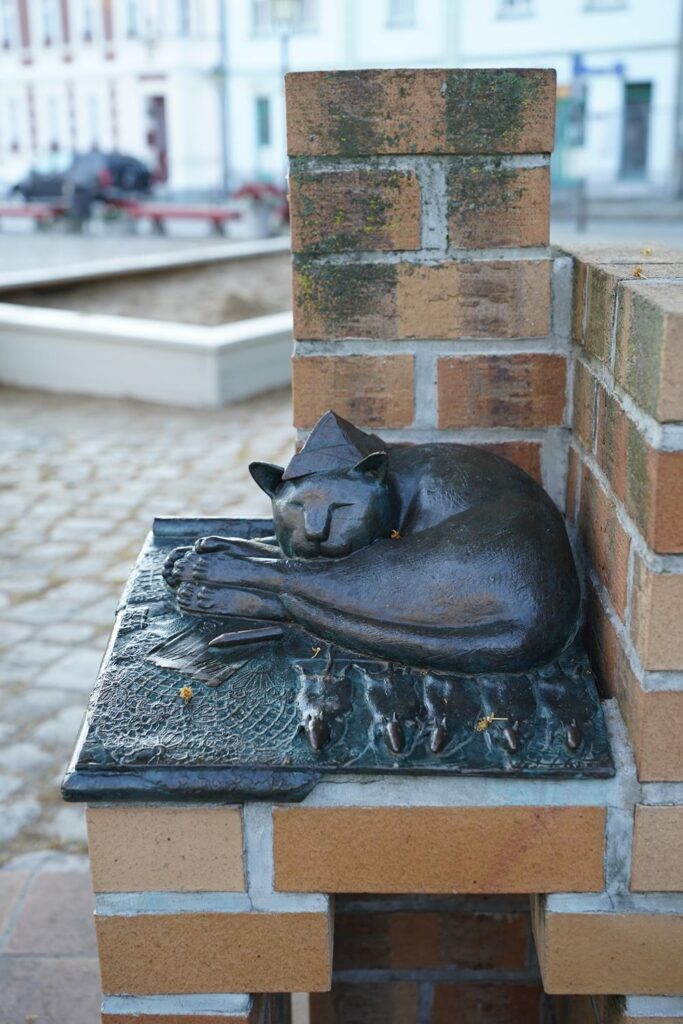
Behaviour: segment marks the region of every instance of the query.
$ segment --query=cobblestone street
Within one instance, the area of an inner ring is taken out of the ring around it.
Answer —
[[[82,807],[61,804],[59,785],[110,630],[117,598],[155,514],[265,514],[269,505],[248,476],[247,465],[251,459],[285,461],[293,438],[288,394],[284,392],[221,410],[196,412],[125,402],[56,396],[2,388],[0,392],[0,518],[3,542],[0,558],[0,655],[3,699],[0,720],[0,848],[3,860],[22,867],[35,864],[38,850],[85,852],[85,834]]]

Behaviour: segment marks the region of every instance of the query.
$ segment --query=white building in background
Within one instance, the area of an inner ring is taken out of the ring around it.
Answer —
[[[669,189],[681,175],[680,156],[683,32],[683,0],[449,0],[288,0],[299,13],[286,33],[272,15],[282,0],[0,0],[0,183],[11,183],[33,163],[92,148],[117,149],[146,159],[172,191],[203,191],[260,179],[282,182],[286,170],[282,69],[305,70],[398,66],[553,66],[558,71],[558,147],[554,161],[556,181],[581,176],[610,191]]]

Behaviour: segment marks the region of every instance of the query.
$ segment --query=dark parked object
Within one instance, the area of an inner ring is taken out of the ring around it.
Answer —
[[[64,197],[72,194],[75,189],[86,189],[95,199],[108,199],[123,195],[146,193],[150,189],[152,178],[150,170],[137,158],[117,153],[104,154],[97,152],[77,155],[68,163],[57,155],[49,161],[38,165],[13,187],[11,194],[29,201]]]

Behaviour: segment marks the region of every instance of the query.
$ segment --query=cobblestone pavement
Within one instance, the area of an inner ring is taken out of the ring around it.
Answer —
[[[290,454],[293,438],[289,393],[281,392],[217,411],[187,411],[130,402],[57,396],[0,387],[0,785],[0,937],[0,1024],[97,1024],[101,997],[82,806],[62,804],[58,789],[112,623],[117,598],[155,514],[267,514],[269,504],[250,479],[246,465],[254,458],[283,462]]]
[[[217,411],[188,411],[121,401],[67,397],[0,388],[0,683],[3,689],[0,716],[0,865],[30,851],[56,850],[79,854],[86,850],[82,807],[60,802],[59,785],[110,630],[116,601],[155,514],[268,514],[268,502],[249,478],[246,465],[254,458],[283,462],[294,439],[288,393],[283,392]]]

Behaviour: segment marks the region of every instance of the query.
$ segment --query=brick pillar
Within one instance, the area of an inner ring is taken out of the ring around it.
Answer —
[[[462,440],[493,447],[542,479],[558,501],[562,498],[567,437],[565,414],[567,329],[550,321],[553,263],[548,246],[549,208],[549,156],[553,142],[555,75],[551,70],[414,70],[292,74],[287,77],[288,132],[294,272],[294,421],[304,433],[329,406],[362,426],[378,429],[387,439]],[[566,257],[555,265],[558,279],[569,272]]]

